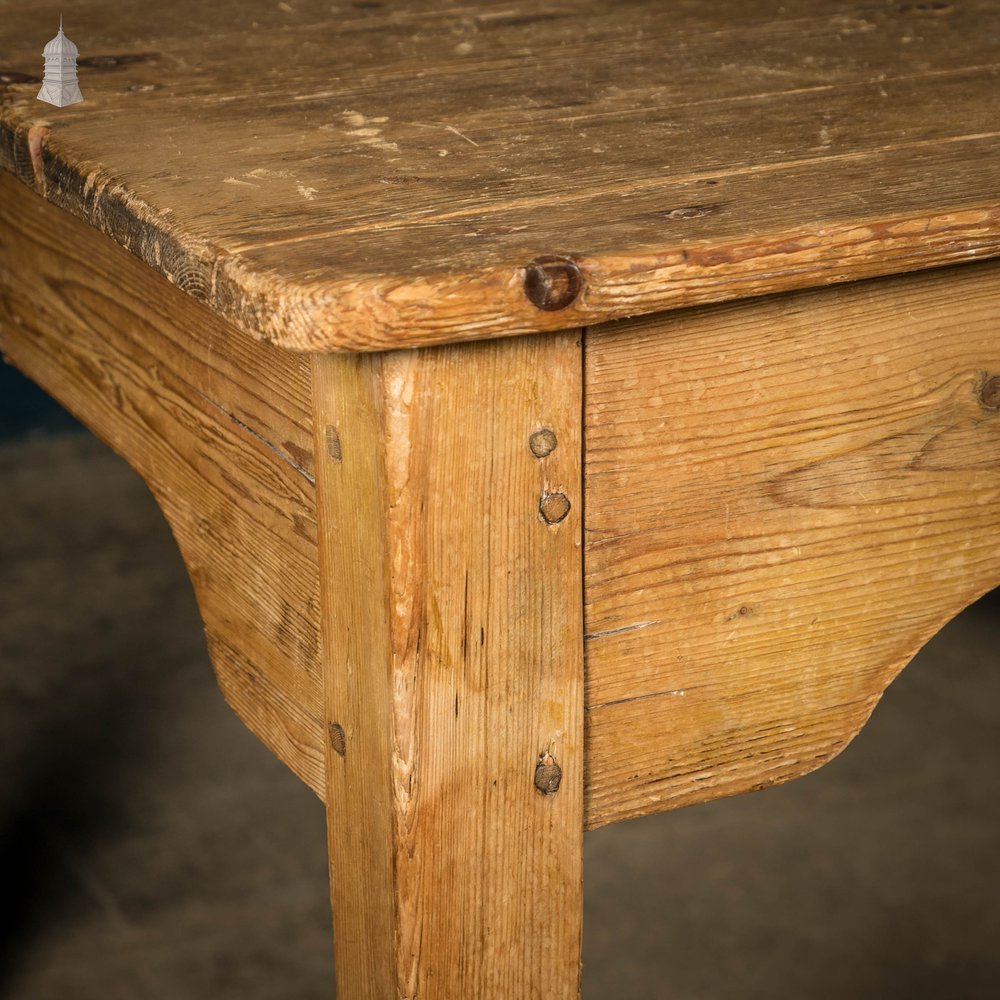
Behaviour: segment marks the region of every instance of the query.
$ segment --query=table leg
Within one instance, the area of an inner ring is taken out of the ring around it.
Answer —
[[[581,537],[581,347],[579,334],[568,333],[376,355],[317,356],[313,362],[315,447],[322,584],[322,641],[328,729],[328,823],[338,989],[340,1000],[575,998],[579,993],[583,779],[583,679]]]

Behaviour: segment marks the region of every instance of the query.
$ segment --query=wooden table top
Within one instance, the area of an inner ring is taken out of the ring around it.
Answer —
[[[297,350],[385,349],[573,327],[680,306],[920,268],[1000,253],[999,6],[992,0],[854,4],[840,0],[728,0],[680,3],[564,0],[528,4],[416,0],[330,4],[329,0],[176,0],[155,10],[143,0],[0,1],[0,162],[49,199],[88,221],[248,332]],[[59,109],[36,100],[45,42],[56,33],[60,11],[80,54],[81,104]]]

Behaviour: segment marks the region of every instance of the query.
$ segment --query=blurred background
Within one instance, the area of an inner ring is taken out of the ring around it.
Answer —
[[[319,801],[242,728],[215,686],[190,585],[166,525],[138,476],[11,368],[0,364],[0,997],[12,1000],[220,1000],[330,1000],[332,974],[324,815]],[[746,1000],[754,998],[945,1000],[1000,997],[1000,807],[997,776],[1000,740],[1000,592],[993,592],[946,627],[892,685],[867,728],[837,760],[811,775],[775,789],[603,828],[586,837],[584,1000]]]

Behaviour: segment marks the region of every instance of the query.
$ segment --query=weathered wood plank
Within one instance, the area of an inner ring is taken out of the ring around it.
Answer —
[[[96,231],[30,193],[12,177],[0,173],[0,348],[4,356],[59,400],[142,474],[170,523],[194,584],[220,686],[247,726],[306,783],[324,796],[321,679],[318,657],[319,600],[308,359],[262,345],[235,330]]]
[[[592,330],[586,340],[586,565],[588,826],[758,788],[811,770],[838,752],[862,726],[889,681],[949,618],[1000,580],[1000,339],[997,335],[1000,266],[983,264],[721,307],[710,307]]]
[[[60,110],[35,101],[36,82],[0,84],[0,164],[105,232],[248,332],[302,350],[376,349],[562,329],[675,307],[932,266],[1000,252],[1000,196],[994,176],[1000,141],[995,122],[1000,11],[993,2],[859,6],[846,0],[683,5],[582,0],[498,9],[482,1],[447,7],[427,0],[374,7],[337,7],[315,0],[206,4],[183,0],[152,13],[140,0],[122,0],[112,16],[98,0],[80,0],[71,14],[84,55],[99,56],[80,70],[85,102]],[[0,51],[17,74],[40,70],[38,50],[58,17],[58,7],[0,0]],[[539,308],[524,290],[536,258],[555,255],[579,269],[579,293],[561,309]]]
[[[345,1000],[389,998],[507,1000],[511,997],[577,998],[579,986],[583,809],[583,701],[581,532],[581,351],[578,333],[378,355],[316,356],[314,364],[316,448],[323,586],[324,663],[330,731],[328,815],[338,992]]]

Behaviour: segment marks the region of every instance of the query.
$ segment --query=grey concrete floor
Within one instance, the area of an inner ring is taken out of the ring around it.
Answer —
[[[241,727],[215,688],[191,591],[171,537],[145,487],[124,464],[84,433],[61,433],[0,443],[0,873],[0,996],[14,1000],[201,1000],[308,1000],[333,995],[323,811],[315,799]],[[997,766],[1000,747],[1000,601],[994,593],[961,615],[929,645],[891,688],[866,730],[836,761],[810,776],[772,790],[605,828],[586,837],[585,1000],[742,1000],[753,999],[1000,998],[1000,945]]]

